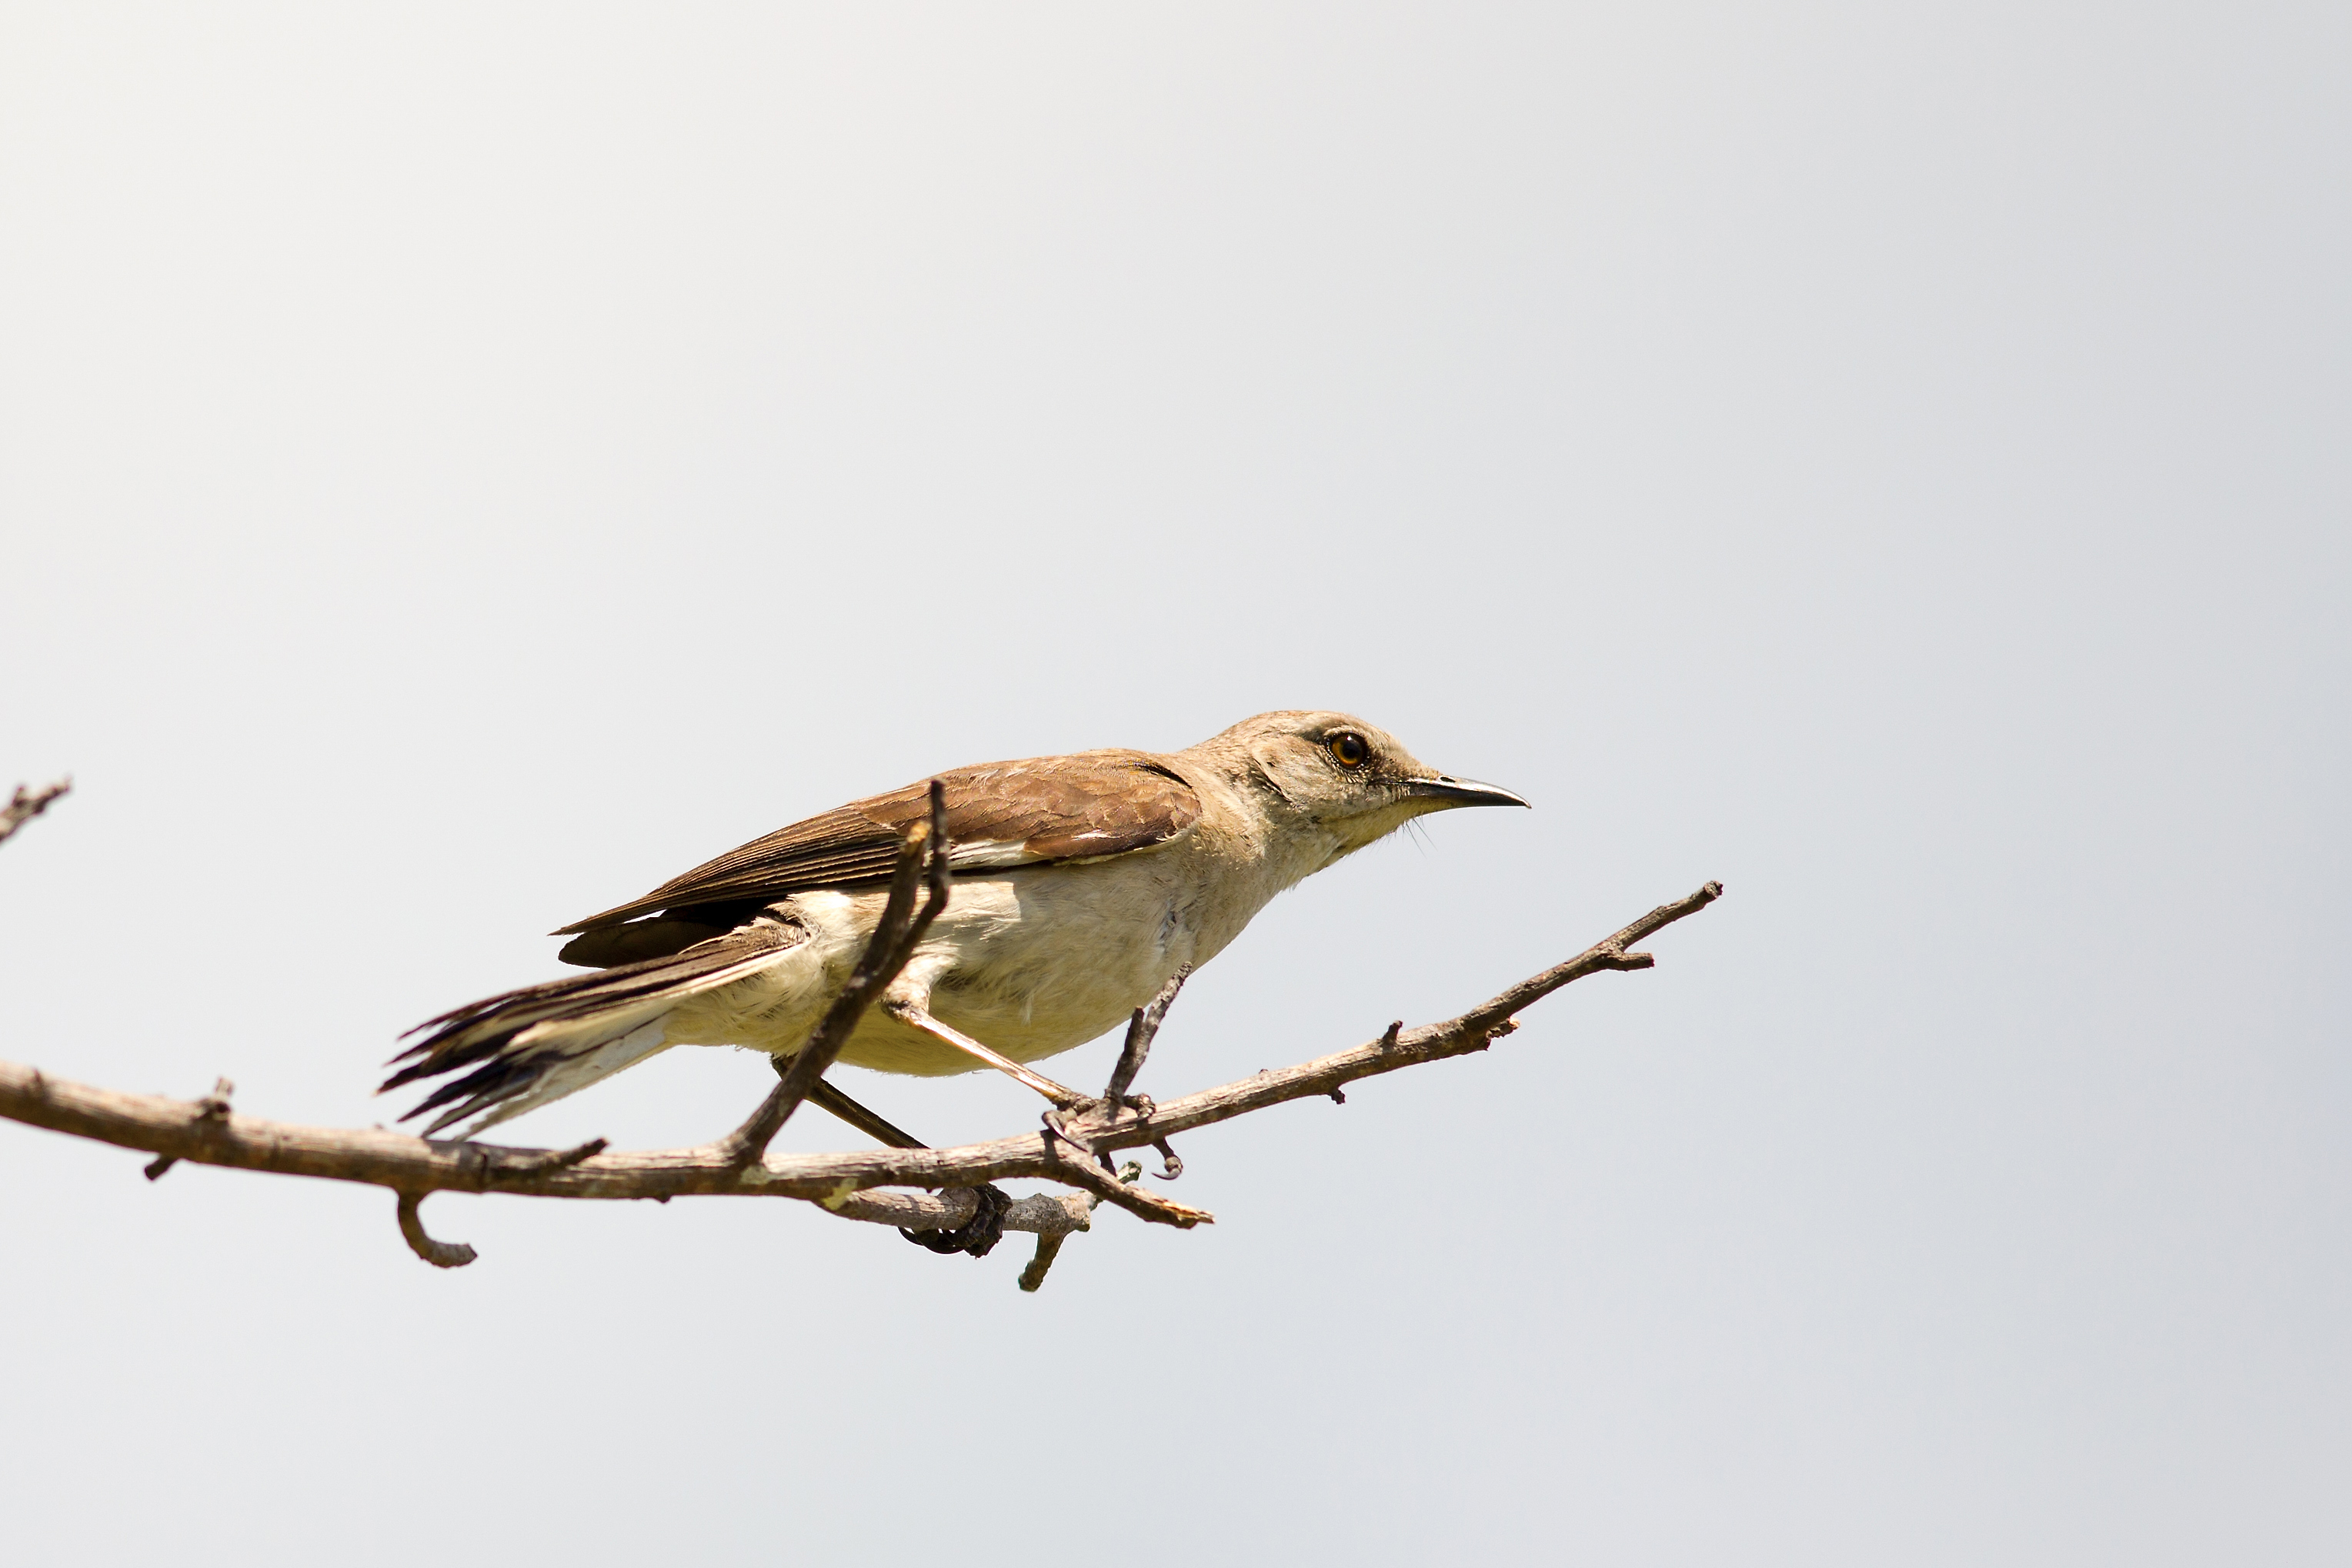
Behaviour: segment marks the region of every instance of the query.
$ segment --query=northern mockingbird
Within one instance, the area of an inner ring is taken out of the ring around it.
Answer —
[[[1338,712],[1281,711],[1255,717],[1172,754],[1114,749],[977,766],[942,773],[952,894],[905,969],[853,1034],[839,1059],[881,1071],[936,1076],[996,1066],[1066,1108],[1087,1100],[1024,1065],[1078,1047],[1127,1020],[1183,966],[1199,966],[1221,952],[1275,895],[1421,816],[1465,805],[1526,805],[1514,793],[1436,773],[1378,727]],[[464,1121],[468,1137],[680,1044],[746,1046],[785,1058],[798,1049],[861,954],[877,920],[904,832],[924,814],[929,780],[807,819],[724,854],[635,900],[560,929],[564,961],[602,970],[492,996],[430,1020],[383,1089],[450,1074],[403,1120],[438,1110],[428,1134]]]

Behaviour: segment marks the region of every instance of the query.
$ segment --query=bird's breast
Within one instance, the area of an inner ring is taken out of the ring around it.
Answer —
[[[1149,865],[1111,863],[1078,868],[1050,868],[958,887],[947,914],[961,916],[945,936],[953,956],[933,986],[933,1011],[943,1020],[1019,1058],[1053,1054],[1091,1039],[1118,1025],[1153,995],[1180,965],[1193,961],[1195,947],[1180,889]]]

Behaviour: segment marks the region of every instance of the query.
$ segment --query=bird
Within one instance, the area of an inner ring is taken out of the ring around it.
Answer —
[[[1173,978],[1220,953],[1276,895],[1426,814],[1467,806],[1528,805],[1517,794],[1431,769],[1383,730],[1345,712],[1287,710],[1256,715],[1177,752],[1108,748],[943,772],[949,900],[897,978],[857,1024],[838,1060],[889,1073],[932,1077],[995,1067],[1067,1110],[1090,1101],[1027,1066],[1088,1042],[1125,1021]],[[560,928],[562,961],[595,971],[502,993],[420,1024],[378,1093],[439,1079],[403,1121],[436,1111],[425,1136],[457,1126],[467,1139],[683,1044],[750,1047],[782,1061],[800,1048],[856,964],[879,918],[905,835],[927,814],[931,778],[798,822],[713,858],[638,898]]]

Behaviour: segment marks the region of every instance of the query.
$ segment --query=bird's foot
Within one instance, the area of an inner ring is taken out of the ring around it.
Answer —
[[[955,1229],[912,1230],[901,1227],[899,1234],[908,1241],[942,1255],[963,1253],[978,1258],[986,1256],[1003,1236],[1003,1218],[1012,1203],[1008,1194],[992,1184],[971,1188],[977,1205],[972,1218]]]
[[[1057,1131],[1073,1123],[1093,1123],[1104,1129],[1118,1121],[1123,1114],[1147,1119],[1156,1111],[1156,1102],[1149,1096],[1139,1094],[1095,1097],[1065,1090],[1067,1099],[1055,1099],[1055,1122]]]
[[[1086,1114],[1069,1117],[1055,1111],[1044,1112],[1041,1119],[1050,1139],[1068,1144],[1079,1156],[1094,1158],[1107,1171],[1116,1174],[1118,1170],[1108,1150],[1096,1148],[1091,1135],[1108,1131],[1106,1122],[1117,1121],[1118,1108],[1112,1107],[1103,1122],[1087,1126],[1092,1116]],[[1152,1146],[1162,1158],[1162,1170],[1152,1173],[1157,1179],[1172,1182],[1183,1173],[1184,1163],[1164,1137],[1152,1140]],[[1129,1107],[1147,1118],[1154,1109],[1147,1099],[1139,1106]],[[1108,1106],[1108,1101],[1097,1101],[1097,1107]]]
[[[1055,1110],[1043,1113],[1042,1121],[1049,1134],[1085,1155],[1094,1155],[1093,1137],[1112,1129],[1126,1115],[1147,1120],[1158,1109],[1150,1097],[1140,1095],[1093,1097],[1071,1094],[1066,1101],[1057,1100]],[[1181,1163],[1170,1154],[1171,1172],[1181,1172]]]

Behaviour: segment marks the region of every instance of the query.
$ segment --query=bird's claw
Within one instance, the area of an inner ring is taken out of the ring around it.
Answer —
[[[1041,1114],[1041,1121],[1050,1139],[1056,1140],[1068,1144],[1083,1157],[1091,1157],[1095,1152],[1091,1144],[1065,1124],[1062,1119],[1065,1113],[1057,1110],[1049,1110]]]

